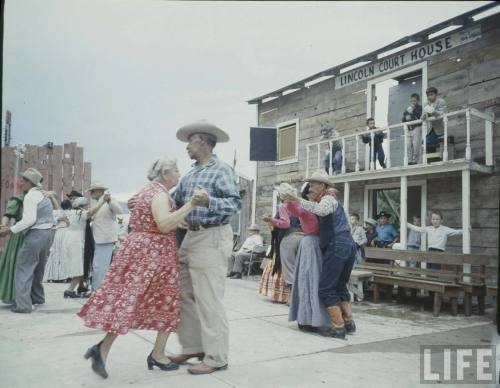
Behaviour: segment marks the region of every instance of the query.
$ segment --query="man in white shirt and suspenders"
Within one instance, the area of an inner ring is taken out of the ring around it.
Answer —
[[[52,203],[41,191],[42,174],[34,168],[29,168],[21,174],[23,189],[26,193],[23,203],[23,212],[22,219],[16,224],[9,228],[1,228],[0,237],[13,233],[24,233],[25,237],[17,256],[15,275],[15,303],[10,309],[16,313],[32,313],[32,305],[45,304],[45,297],[42,283],[45,267],[54,235],[53,229],[54,224],[53,209]]]

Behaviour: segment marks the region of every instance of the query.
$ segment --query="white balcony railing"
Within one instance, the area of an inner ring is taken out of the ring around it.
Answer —
[[[443,133],[443,143],[439,146],[440,152],[440,158],[442,162],[459,159],[468,160],[479,160],[487,166],[493,166],[493,125],[496,117],[491,113],[480,112],[472,107],[447,113],[438,118],[430,119],[426,121],[418,120],[395,124],[373,130],[361,130],[349,135],[307,144],[306,149],[306,174],[308,178],[313,171],[325,168],[325,154],[333,148],[334,143],[341,145],[342,161],[341,174],[352,173],[376,169],[376,161],[374,161],[374,153],[369,151],[374,149],[375,134],[382,132],[385,137],[384,142],[385,162],[387,168],[397,168],[409,166],[408,155],[409,133],[408,126],[415,125],[422,125],[422,141],[420,153],[422,161],[418,165],[426,165],[431,164],[427,157],[427,149],[425,145],[428,123],[442,121]],[[329,174],[332,174],[332,158],[336,157],[330,151],[328,165]],[[369,135],[371,144],[364,144],[361,140],[362,135]],[[396,161],[391,152],[392,147],[394,153],[398,152],[403,157]],[[448,140],[450,135],[459,140],[451,146]],[[472,151],[471,140],[471,132],[474,132],[474,156]],[[454,154],[451,159],[449,150],[453,147]],[[465,116],[465,123],[462,121]],[[482,135],[484,128],[484,138]]]

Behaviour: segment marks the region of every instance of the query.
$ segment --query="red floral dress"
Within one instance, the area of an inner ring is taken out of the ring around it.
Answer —
[[[77,314],[83,319],[86,326],[117,334],[125,334],[130,329],[142,329],[174,332],[177,328],[180,320],[180,277],[177,240],[174,231],[161,235],[154,220],[151,208],[152,199],[159,192],[169,193],[159,182],[153,182],[144,188],[138,195],[137,201],[131,215],[130,225],[132,230],[117,252],[104,280]],[[172,211],[175,211],[175,206],[169,196]]]

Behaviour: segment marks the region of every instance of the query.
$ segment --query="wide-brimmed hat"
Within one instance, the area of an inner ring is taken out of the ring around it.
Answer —
[[[94,181],[96,182],[92,182],[90,186],[86,191],[89,192],[95,190],[104,190],[104,191],[108,190],[108,187],[101,183],[102,182]]]
[[[76,199],[75,200],[73,203],[73,207],[77,208],[82,207],[89,205],[89,201],[87,198],[83,197],[80,197]]]
[[[307,182],[318,182],[326,184],[328,186],[332,186],[333,184],[331,183],[329,175],[323,170],[318,170],[312,174],[310,178],[304,180]]]
[[[248,229],[250,231],[260,231],[260,227],[255,223],[253,223],[253,225],[252,223]]]
[[[389,219],[391,216],[392,215],[384,211],[382,211],[377,214],[377,219],[383,217],[385,217]]]
[[[23,178],[33,183],[35,186],[40,187],[42,186],[41,183],[43,179],[43,175],[37,170],[33,168],[29,168],[19,175]]]
[[[279,194],[290,194],[295,195],[297,194],[297,190],[292,186],[288,183],[284,182],[279,185],[280,186],[275,187],[275,190],[278,191]]]
[[[65,195],[69,198],[74,197],[83,197],[83,195],[77,191],[76,190],[72,190],[69,194]]]
[[[366,218],[364,222],[371,225],[375,227],[376,225],[377,227],[377,221],[371,218]]]
[[[200,134],[204,133],[206,134],[210,134],[216,137],[218,143],[228,142],[230,138],[228,134],[224,131],[215,125],[205,120],[202,120],[186,125],[182,127],[177,131],[176,136],[180,141],[185,142],[189,142],[190,135],[196,134]]]

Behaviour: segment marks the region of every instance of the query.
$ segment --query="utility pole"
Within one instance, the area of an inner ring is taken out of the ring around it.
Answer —
[[[11,112],[8,110],[6,110],[6,119],[4,137],[4,146],[6,147],[10,146],[11,138]]]

